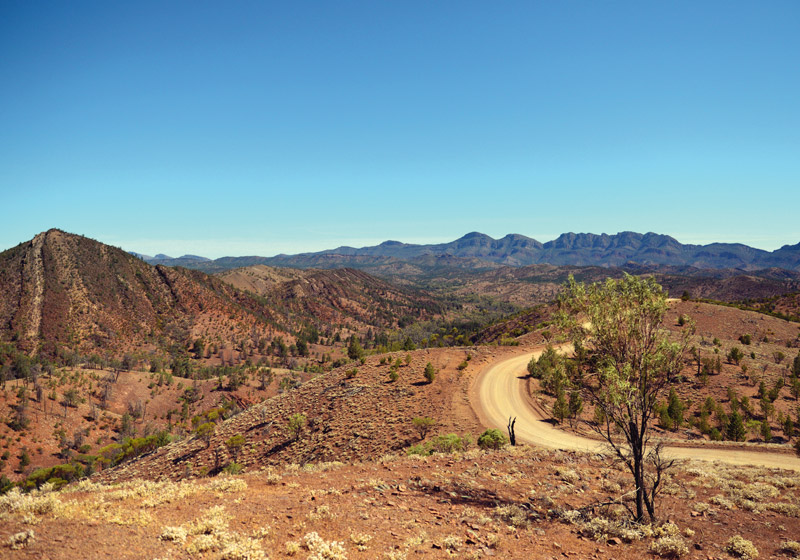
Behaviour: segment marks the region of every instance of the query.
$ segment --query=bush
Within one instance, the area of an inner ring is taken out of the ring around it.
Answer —
[[[794,541],[782,541],[780,545],[780,551],[794,557],[800,557],[800,542]]]
[[[244,467],[240,464],[235,462],[231,462],[223,468],[223,471],[231,475],[236,475],[241,473]]]
[[[420,443],[421,444],[416,444],[411,446],[407,448],[406,453],[409,455],[416,455],[427,456],[431,454],[431,450],[429,445],[424,444]]]
[[[425,367],[424,376],[427,382],[431,383],[435,380],[436,372],[432,364],[428,362]]]
[[[752,543],[739,535],[736,535],[728,540],[726,544],[725,550],[734,556],[748,560],[757,558],[759,554],[757,549]]]
[[[461,437],[453,433],[445,435],[438,435],[429,442],[417,444],[409,447],[405,452],[409,455],[418,455],[427,456],[433,453],[451,453],[464,451],[470,447],[473,442],[468,433]]]
[[[415,417],[412,421],[413,426],[419,433],[421,439],[424,439],[429,431],[436,424],[435,420],[429,417]]]
[[[37,469],[26,478],[22,486],[27,489],[38,488],[47,482],[52,482],[57,489],[69,482],[81,477],[83,473],[83,469],[71,464],[63,464],[52,467]]]
[[[448,453],[464,451],[469,445],[469,438],[466,436],[463,438],[451,433],[451,434],[436,436],[430,443],[432,452],[443,453]]]
[[[738,366],[742,358],[744,358],[744,354],[740,348],[734,345],[730,350],[726,356],[729,362],[734,364]]]
[[[664,558],[679,558],[689,553],[688,547],[683,538],[677,535],[672,536],[664,536],[652,542],[649,548],[651,553]]]
[[[478,446],[483,449],[499,449],[508,443],[506,436],[498,429],[488,429],[477,439]]]
[[[207,446],[210,445],[210,442],[215,432],[216,427],[213,422],[207,422],[199,425],[196,431],[196,435],[203,441],[205,442]]]
[[[303,430],[307,423],[307,418],[304,414],[296,413],[290,417],[287,428],[293,440],[298,440],[302,434]]]

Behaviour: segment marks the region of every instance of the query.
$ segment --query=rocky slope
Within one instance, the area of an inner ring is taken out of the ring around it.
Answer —
[[[442,308],[430,295],[396,287],[356,270],[320,271],[298,271],[267,269],[231,272],[221,279],[196,270],[151,265],[124,251],[81,236],[52,229],[0,254],[0,340],[30,354],[40,352],[50,357],[68,353],[120,355],[130,350],[169,353],[188,350],[196,339],[203,339],[206,345],[243,349],[244,345],[256,347],[281,335],[289,344],[298,331],[313,325],[321,331],[338,326],[354,332],[371,328],[387,329],[396,327],[400,321],[434,317]]]
[[[219,280],[196,271],[151,265],[117,248],[57,230],[50,230],[0,255],[0,338],[28,352],[41,351],[50,357],[64,351],[90,352],[101,351],[122,352],[131,348],[167,347],[173,344],[183,345],[193,337],[221,338],[230,339],[254,332],[266,336],[279,330],[271,312],[251,297]]]

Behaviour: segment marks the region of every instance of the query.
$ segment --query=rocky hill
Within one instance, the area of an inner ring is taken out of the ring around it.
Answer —
[[[87,238],[52,229],[0,254],[0,340],[26,353],[39,353],[51,357],[72,353],[121,355],[127,351],[173,353],[175,349],[186,352],[198,338],[207,346],[235,348],[244,352],[243,346],[260,347],[279,336],[291,341],[298,331],[313,326],[326,330],[340,326],[356,332],[370,328],[383,329],[396,328],[400,322],[435,316],[442,307],[428,294],[396,287],[356,270],[322,271],[259,270],[231,272],[220,278],[195,270],[152,265],[124,251]]]
[[[370,357],[362,364],[354,362],[308,381],[292,390],[253,406],[229,420],[217,423],[211,434],[192,437],[114,468],[98,473],[96,480],[110,482],[138,478],[175,480],[199,475],[216,474],[233,461],[248,469],[281,464],[375,459],[386,453],[401,450],[419,441],[421,437],[411,421],[416,417],[434,418],[437,430],[475,431],[480,427],[474,415],[467,407],[458,408],[463,390],[458,364],[465,361],[469,354],[476,354],[475,363],[481,363],[492,352],[461,349],[429,349]],[[428,362],[437,370],[435,383],[426,383],[423,373]],[[298,433],[291,431],[289,422],[293,415],[303,415],[303,421]],[[227,443],[239,433],[244,443],[237,449]],[[397,380],[391,381],[390,372],[397,371]]]
[[[430,318],[443,312],[444,306],[429,294],[422,291],[398,287],[359,270],[347,268],[327,270],[305,270],[269,267],[261,265],[220,273],[218,277],[239,288],[251,291],[263,297],[270,306],[281,309],[288,313],[306,317],[313,317],[318,321],[327,325],[343,325],[357,332],[368,328],[393,329],[417,320]]]
[[[39,351],[51,356],[65,351],[86,353],[107,351],[118,353],[134,348],[143,349],[165,348],[175,344],[184,345],[194,337],[230,340],[245,335],[269,336],[280,330],[272,312],[252,297],[217,279],[196,271],[151,265],[121,250],[90,239],[56,230],[50,230],[0,255],[0,338],[27,352]]]

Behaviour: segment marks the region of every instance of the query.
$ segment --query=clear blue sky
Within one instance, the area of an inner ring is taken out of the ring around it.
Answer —
[[[518,232],[546,242],[562,232],[656,231],[685,242],[736,241],[771,250],[800,240],[800,1],[564,2],[345,2],[48,2],[7,0],[0,6],[0,249],[11,247],[53,226],[146,254],[261,255],[370,244],[390,239],[412,242],[446,241],[475,230],[497,237]]]

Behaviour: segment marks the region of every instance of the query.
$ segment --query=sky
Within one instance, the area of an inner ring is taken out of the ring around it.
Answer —
[[[738,242],[769,250],[800,242],[800,3],[796,1],[475,2],[465,1],[206,2],[202,1],[53,2],[6,0],[0,4],[0,250],[12,247],[47,229],[57,228],[145,254],[223,256],[270,255],[376,244],[388,239],[417,243],[450,241],[475,230],[497,237],[516,232],[546,242],[565,232],[651,231],[671,235],[683,243]]]

